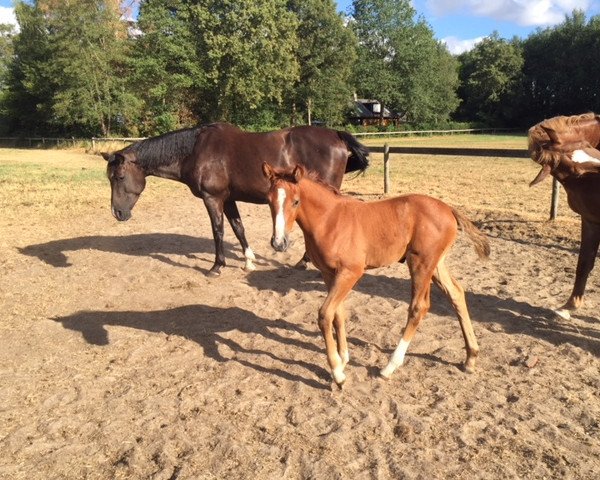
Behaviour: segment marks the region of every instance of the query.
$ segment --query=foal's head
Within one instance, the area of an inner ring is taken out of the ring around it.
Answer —
[[[121,151],[112,154],[102,153],[102,155],[107,161],[107,173],[111,186],[111,208],[113,216],[120,221],[127,221],[131,216],[131,210],[137,201],[146,184],[145,175],[144,171],[130,154]]]
[[[290,171],[275,169],[265,162],[262,167],[264,175],[270,181],[270,188],[268,194],[268,200],[272,215],[273,221],[273,235],[271,241],[272,247],[277,251],[285,251],[289,245],[288,234],[291,230],[298,214],[300,203],[300,197],[298,183],[304,177],[305,171],[301,165],[297,165]]]

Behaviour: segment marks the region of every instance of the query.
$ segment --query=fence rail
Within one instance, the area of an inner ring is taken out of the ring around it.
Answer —
[[[522,130],[513,128],[478,128],[476,129],[462,129],[440,130],[424,130],[377,132],[361,132],[353,133],[354,136],[358,137],[381,136],[385,137],[417,135],[434,135],[439,134],[443,135],[462,134],[467,133],[472,134],[491,133],[489,134],[500,133],[515,133],[522,132]]]

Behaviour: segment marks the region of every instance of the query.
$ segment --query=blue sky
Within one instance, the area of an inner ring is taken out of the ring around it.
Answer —
[[[525,38],[538,27],[544,28],[561,22],[566,14],[570,14],[575,9],[582,9],[589,16],[600,15],[600,0],[412,0],[418,15],[422,16],[432,28],[437,39],[444,41],[452,53],[458,53],[471,48],[479,40],[489,35],[494,31],[498,31],[501,37],[509,39],[515,36]],[[0,0],[0,23],[12,22],[12,0]],[[353,0],[337,0],[338,10],[347,13]]]
[[[563,22],[565,14],[569,14],[575,9],[583,10],[588,17],[600,14],[600,0],[411,0],[416,12],[432,27],[437,39],[444,41],[452,53],[458,53],[471,48],[479,40],[497,30],[501,37],[509,39],[515,36],[525,38],[539,27],[543,28]],[[353,0],[337,0],[339,11],[347,12]]]

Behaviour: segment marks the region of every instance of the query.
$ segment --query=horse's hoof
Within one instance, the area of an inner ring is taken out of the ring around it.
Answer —
[[[571,319],[571,315],[570,310],[566,309],[558,309],[553,312],[557,315],[557,316],[565,320],[569,320]]]
[[[298,269],[299,270],[305,270],[308,268],[308,264],[305,261],[301,260],[296,264],[294,268]]]
[[[220,269],[211,269],[207,274],[208,277],[215,278],[220,276],[221,274],[221,273]]]

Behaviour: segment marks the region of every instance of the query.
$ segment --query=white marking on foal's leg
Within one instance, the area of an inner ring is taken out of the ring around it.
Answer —
[[[565,320],[570,320],[571,317],[570,310],[566,309],[558,309],[554,311],[558,316]]]
[[[395,350],[388,364],[380,373],[382,377],[388,378],[392,375],[396,368],[402,365],[404,361],[405,354],[410,342],[401,339],[400,343]]]
[[[244,251],[245,259],[245,263],[244,270],[251,271],[256,270],[256,266],[252,262],[257,259],[256,258],[251,248],[249,247]]]
[[[346,349],[346,351],[342,351],[340,354],[342,362],[342,365],[345,366],[349,361],[349,353]]]
[[[275,237],[276,241],[281,242],[285,234],[285,224],[284,207],[286,196],[285,189],[279,188],[277,192],[278,193],[277,200],[277,213],[275,223]]]
[[[600,160],[589,155],[585,152],[582,150],[575,150],[572,154],[572,161],[577,163],[592,162],[596,163],[600,163]]]

